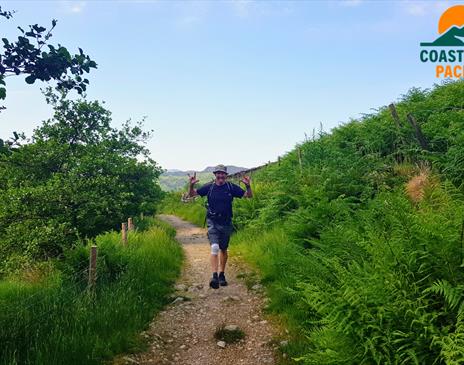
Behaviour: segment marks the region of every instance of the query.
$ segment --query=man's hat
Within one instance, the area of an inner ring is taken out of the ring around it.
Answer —
[[[213,171],[213,173],[219,172],[223,172],[227,174],[227,167],[221,164],[219,165],[217,165]]]

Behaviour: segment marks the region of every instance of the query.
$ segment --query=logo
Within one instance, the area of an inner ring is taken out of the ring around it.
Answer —
[[[419,46],[424,47],[420,53],[420,58],[421,62],[435,64],[435,76],[438,78],[464,78],[464,5],[457,5],[449,8],[441,15],[438,25],[438,33],[441,35],[432,42],[421,42]]]

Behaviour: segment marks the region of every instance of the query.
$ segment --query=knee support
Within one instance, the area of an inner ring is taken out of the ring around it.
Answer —
[[[219,252],[219,244],[215,243],[214,243],[212,244],[211,245],[211,254],[217,256]]]

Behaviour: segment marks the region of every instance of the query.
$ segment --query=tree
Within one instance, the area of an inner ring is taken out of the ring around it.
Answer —
[[[85,90],[90,81],[82,76],[86,73],[89,73],[91,68],[96,68],[97,64],[79,48],[79,54],[71,55],[67,48],[59,44],[56,46],[49,44],[49,40],[52,36],[52,32],[56,26],[57,21],[52,19],[52,25],[49,30],[37,24],[29,25],[29,30],[25,31],[22,27],[17,26],[21,33],[18,37],[17,41],[11,41],[6,38],[2,38],[4,52],[0,54],[0,99],[6,99],[6,78],[9,76],[27,75],[25,81],[29,84],[33,84],[37,80],[48,82],[48,81],[53,80],[57,81],[56,89],[61,90],[75,90],[81,95]],[[5,11],[0,7],[0,16],[8,20],[13,17],[13,12]],[[0,105],[0,110],[5,108]]]
[[[0,156],[0,244],[0,262],[9,263],[13,258],[25,260],[37,260],[59,256],[64,248],[73,246],[82,238],[91,238],[107,230],[119,228],[121,222],[142,212],[152,213],[163,195],[157,181],[162,169],[150,158],[145,143],[152,133],[143,131],[142,122],[136,123],[127,122],[119,129],[111,127],[111,113],[98,101],[76,100],[67,100],[63,97],[54,95],[48,90],[47,98],[54,108],[54,116],[35,130],[30,143],[20,134],[16,148]]]

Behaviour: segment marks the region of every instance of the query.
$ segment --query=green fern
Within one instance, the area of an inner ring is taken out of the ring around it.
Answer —
[[[447,281],[442,279],[438,279],[431,287],[428,288],[423,292],[428,293],[434,293],[442,296],[451,310],[455,310],[458,306],[460,307],[464,304],[463,300],[464,294],[464,285],[453,286]]]

